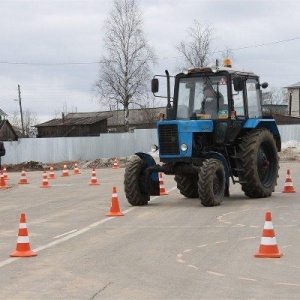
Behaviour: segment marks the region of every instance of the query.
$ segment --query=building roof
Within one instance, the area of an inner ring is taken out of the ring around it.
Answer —
[[[129,120],[129,125],[134,125],[148,123],[152,121],[153,120],[158,120],[159,118],[159,113],[165,113],[166,111],[166,107],[158,107],[156,108],[134,109],[130,109],[129,111],[128,122]],[[112,111],[110,112],[114,115],[109,119],[108,120],[108,126],[123,126],[124,124],[124,117],[125,111],[123,110],[119,110],[117,111]]]
[[[113,115],[109,113],[107,113],[103,114],[99,112],[94,112],[90,113],[71,113],[67,114],[64,118],[56,118],[40,124],[35,125],[35,127],[43,127],[53,126],[74,125],[90,125],[101,121],[109,118]]]
[[[300,82],[297,82],[297,83],[284,87],[285,88],[292,88],[290,89],[295,88],[300,88]]]
[[[43,123],[35,125],[35,127],[59,126],[66,125],[81,125],[92,124],[98,122],[102,120],[107,119],[107,126],[120,126],[124,125],[124,110],[118,110],[114,111],[87,112],[75,113],[68,113],[64,118],[64,123],[61,118],[53,119]],[[130,125],[147,123],[153,118],[158,120],[159,113],[161,112],[165,113],[166,109],[165,107],[160,107],[156,108],[134,109],[129,109],[129,117],[128,117]]]

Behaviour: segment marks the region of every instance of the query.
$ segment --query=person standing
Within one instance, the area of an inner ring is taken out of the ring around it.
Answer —
[[[4,145],[4,144],[1,140],[0,142],[0,170],[2,170],[1,161],[1,157],[5,155],[6,151]]]

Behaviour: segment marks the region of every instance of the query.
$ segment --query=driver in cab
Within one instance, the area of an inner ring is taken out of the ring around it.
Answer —
[[[203,100],[201,103],[201,114],[205,114],[211,118],[218,118],[218,116],[219,112],[225,109],[227,109],[227,105],[224,104],[224,99],[223,95],[219,92],[216,92],[211,86],[205,85],[203,89]]]

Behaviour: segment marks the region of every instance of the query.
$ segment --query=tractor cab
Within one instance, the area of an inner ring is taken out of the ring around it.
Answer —
[[[174,97],[167,96],[169,113],[167,115],[167,119],[180,120],[194,120],[209,119],[213,120],[226,119],[238,119],[262,118],[261,95],[260,87],[265,88],[269,85],[266,82],[260,85],[258,76],[251,72],[241,71],[232,69],[230,59],[225,59],[223,67],[211,67],[191,68],[175,76]],[[155,96],[158,91],[158,80],[155,75],[152,84],[152,90]],[[169,73],[166,71],[167,80],[169,81]],[[170,88],[168,83],[168,89]]]

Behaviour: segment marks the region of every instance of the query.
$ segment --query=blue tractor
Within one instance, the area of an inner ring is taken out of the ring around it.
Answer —
[[[274,117],[262,114],[262,95],[261,88],[266,88],[269,84],[260,82],[258,76],[251,72],[232,69],[230,59],[224,59],[224,66],[192,68],[176,75],[174,79],[174,95],[170,98],[170,77],[167,70],[165,76],[157,75],[151,80],[153,95],[158,96],[159,84],[158,77],[166,77],[167,87],[167,101],[166,114],[161,114],[160,121],[157,122],[158,146],[160,164],[156,163],[152,156],[146,153],[136,153],[136,159],[132,160],[126,168],[124,178],[125,192],[128,202],[135,206],[148,204],[151,195],[159,195],[159,173],[173,175],[180,193],[187,198],[199,198],[203,206],[215,206],[220,205],[223,199],[230,196],[229,190],[230,180],[234,184],[239,182],[245,195],[251,198],[262,198],[271,196],[277,184],[279,165],[279,159],[278,154],[281,150],[281,138]]]

